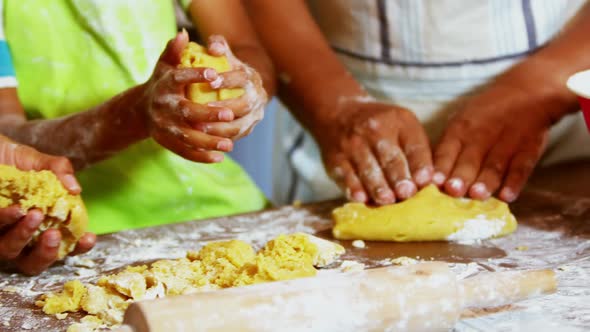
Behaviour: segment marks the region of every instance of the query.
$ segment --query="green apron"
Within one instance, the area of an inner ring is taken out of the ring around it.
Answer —
[[[5,0],[5,29],[19,84],[18,91],[21,100],[30,117],[53,118],[88,109],[131,87],[148,79],[155,64],[167,41],[174,36],[176,29],[172,0],[51,0]],[[244,171],[233,161],[228,158],[220,164],[201,164],[187,161],[164,149],[150,139],[132,146],[109,159],[94,165],[76,174],[83,188],[83,197],[90,215],[90,230],[99,234],[122,230],[225,215],[257,210],[265,206],[266,200]]]

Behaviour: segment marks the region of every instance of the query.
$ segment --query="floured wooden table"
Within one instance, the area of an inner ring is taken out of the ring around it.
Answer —
[[[527,301],[489,312],[466,312],[463,320],[456,325],[456,331],[474,331],[555,330],[580,331],[590,329],[590,196],[583,190],[575,190],[570,187],[551,189],[541,182],[532,182],[543,189],[531,188],[512,208],[519,222],[519,230],[514,234],[504,238],[468,244],[446,243],[366,243],[366,248],[354,248],[349,241],[342,241],[348,252],[341,259],[357,261],[371,267],[390,265],[393,258],[406,256],[420,260],[443,260],[451,263],[453,269],[462,278],[484,271],[498,271],[510,269],[555,269],[560,280],[557,294]],[[301,231],[315,234],[330,239],[330,211],[341,202],[326,202],[300,207],[289,206],[257,213],[205,221],[197,221],[101,236],[96,247],[86,255],[68,259],[65,264],[55,266],[38,277],[28,277],[4,272],[0,273],[0,331],[62,331],[81,316],[70,313],[63,321],[43,314],[34,304],[35,299],[43,292],[59,289],[66,280],[77,278],[86,281],[94,281],[102,274],[115,271],[126,265],[150,262],[158,259],[183,257],[186,251],[198,249],[206,242],[236,238],[252,243],[259,247],[275,235]]]

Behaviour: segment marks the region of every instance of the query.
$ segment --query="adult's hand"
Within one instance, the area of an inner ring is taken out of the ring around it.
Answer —
[[[556,120],[544,106],[552,104],[537,101],[525,92],[513,87],[496,85],[467,101],[457,114],[452,118],[435,151],[434,158],[436,172],[433,180],[449,194],[458,197],[468,194],[471,198],[486,199],[498,191],[498,197],[507,202],[515,201],[545,149],[550,127]]]
[[[428,139],[419,121],[412,112],[394,105],[364,100],[353,100],[345,103],[342,110],[338,112],[341,116],[332,122],[321,127],[314,134],[321,148],[324,163],[329,174],[345,192],[349,199],[360,202],[370,201],[379,205],[392,203],[398,200],[404,200],[414,195],[418,188],[430,183],[433,172],[431,153]]]

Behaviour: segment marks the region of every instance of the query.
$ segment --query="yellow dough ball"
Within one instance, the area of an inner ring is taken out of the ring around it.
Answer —
[[[206,67],[215,69],[219,73],[227,72],[231,70],[231,66],[225,56],[216,57],[208,54],[206,49],[202,46],[191,41],[183,51],[181,57],[180,68],[189,68]],[[234,98],[241,96],[245,91],[242,89],[212,89],[208,83],[195,83],[188,86],[187,91],[187,95],[189,99],[196,103],[203,104],[210,102]]]
[[[52,171],[21,171],[12,166],[0,165],[0,208],[7,207],[18,203],[23,211],[27,211],[31,209],[37,209],[43,212],[46,216],[33,237],[32,243],[35,243],[42,232],[48,229],[58,229],[61,233],[62,237],[57,258],[61,259],[74,250],[77,242],[87,229],[88,219],[86,210],[80,195],[70,195]]]

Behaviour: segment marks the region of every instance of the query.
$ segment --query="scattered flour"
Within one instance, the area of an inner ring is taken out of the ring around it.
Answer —
[[[447,237],[447,240],[462,243],[467,243],[469,244],[479,240],[491,238],[500,234],[505,224],[505,220],[495,219],[488,219],[483,215],[478,215],[476,218],[465,221],[462,228]]]

